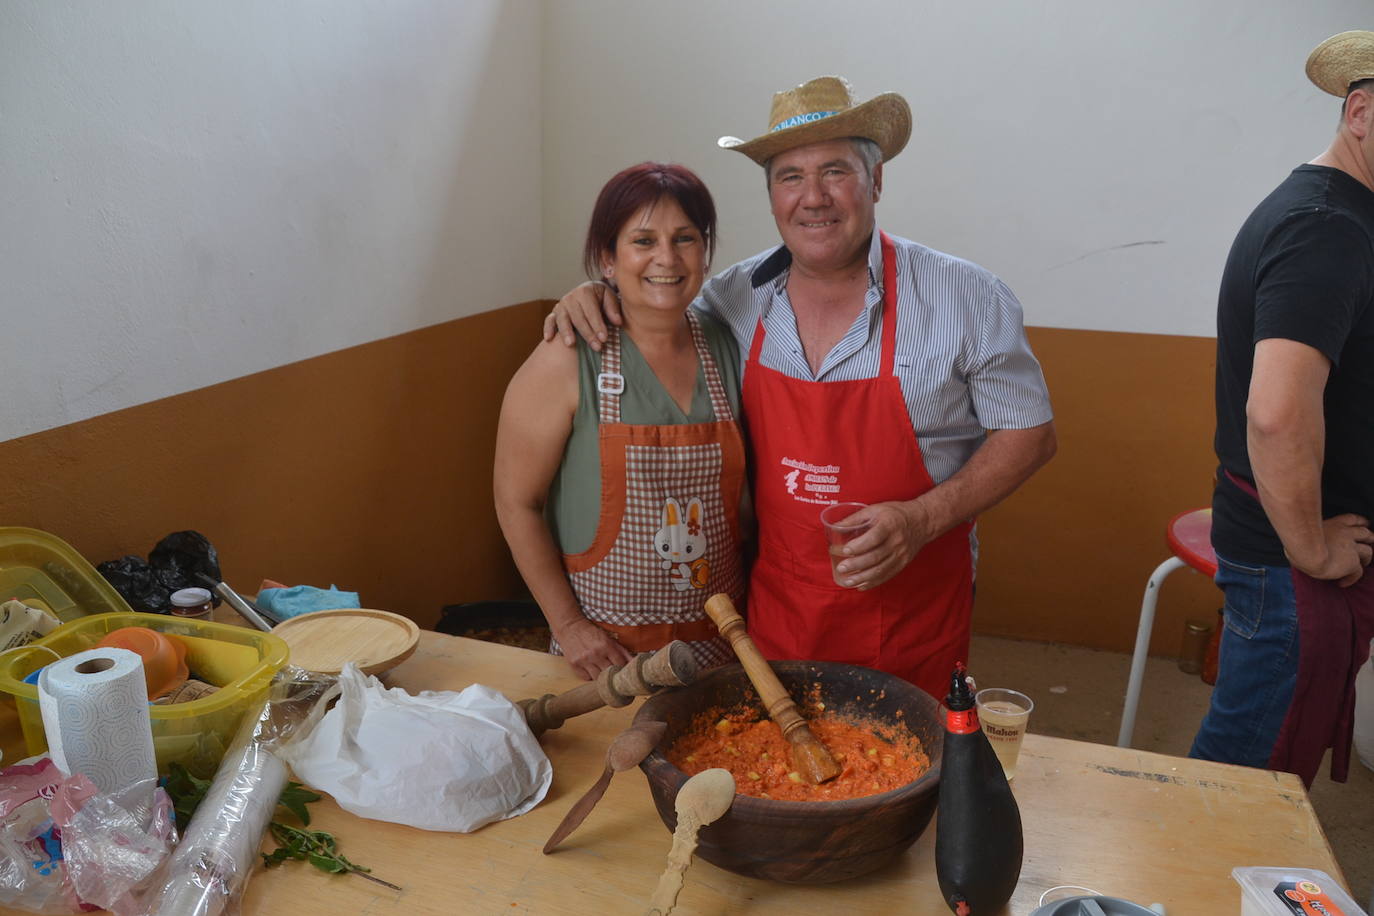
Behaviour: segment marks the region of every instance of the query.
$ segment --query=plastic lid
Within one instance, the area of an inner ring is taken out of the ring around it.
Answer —
[[[64,623],[86,616],[110,612],[130,613],[130,608],[124,598],[78,553],[64,541],[46,532],[24,527],[0,527],[0,592],[25,600],[38,599]]]
[[[1245,916],[1285,916],[1297,911],[1288,905],[1288,901],[1301,905],[1309,901],[1319,903],[1323,911],[1336,916],[1368,916],[1365,912],[1328,873],[1315,869],[1295,867],[1235,867],[1230,874],[1242,887],[1242,911]]]
[[[177,590],[171,594],[170,601],[173,606],[180,607],[196,607],[211,601],[211,594],[207,589],[194,587]]]
[[[1097,895],[1088,895],[1068,898],[1045,904],[1033,911],[1029,916],[1095,916],[1100,913],[1104,916],[1154,916],[1155,911],[1139,904],[1117,898]]]

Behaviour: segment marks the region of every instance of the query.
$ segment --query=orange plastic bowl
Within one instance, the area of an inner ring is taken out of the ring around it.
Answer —
[[[142,657],[148,696],[152,700],[167,694],[184,684],[190,675],[185,659],[187,649],[185,643],[175,636],[162,633],[146,627],[126,627],[110,631],[96,646],[128,649]]]

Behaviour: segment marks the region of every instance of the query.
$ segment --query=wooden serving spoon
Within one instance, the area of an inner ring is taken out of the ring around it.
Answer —
[[[667,723],[647,721],[634,724],[613,739],[607,750],[605,767],[600,777],[592,786],[569,810],[543,847],[543,853],[548,854],[574,830],[580,825],[604,794],[614,773],[629,769],[639,764],[660,741],[667,728]]]
[[[661,877],[651,900],[646,916],[667,916],[673,909],[684,882],[684,872],[691,862],[697,843],[697,834],[701,828],[719,819],[729,808],[735,796],[735,781],[729,770],[715,768],[705,770],[688,779],[679,789],[675,802],[677,821],[667,867]]]
[[[796,705],[747,633],[744,622],[727,594],[717,594],[706,600],[705,609],[722,634],[730,643],[771,718],[776,722],[790,746],[793,766],[800,775],[810,783],[819,784],[834,778],[840,774],[841,768],[824,744],[810,730]]]

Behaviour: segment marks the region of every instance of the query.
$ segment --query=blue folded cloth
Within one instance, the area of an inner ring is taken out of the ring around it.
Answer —
[[[358,592],[339,591],[333,584],[327,590],[306,585],[299,585],[290,587],[261,589],[255,599],[259,607],[278,619],[283,620],[314,611],[360,607]]]

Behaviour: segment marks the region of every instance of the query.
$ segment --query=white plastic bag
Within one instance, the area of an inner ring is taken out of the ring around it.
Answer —
[[[432,830],[466,832],[526,812],[543,799],[552,781],[552,766],[526,724],[522,711],[494,689],[475,684],[460,692],[426,691],[413,696],[399,688],[386,688],[374,677],[365,677],[350,663],[339,676],[339,703],[277,751],[303,783],[330,794],[343,809],[360,816]]]

